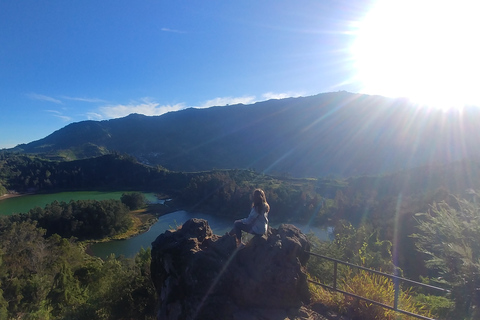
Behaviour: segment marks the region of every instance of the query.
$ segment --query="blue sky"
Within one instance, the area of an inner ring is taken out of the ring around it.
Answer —
[[[362,18],[368,7],[360,1],[167,1],[155,0],[127,1],[56,0],[50,1],[0,0],[0,149],[40,139],[72,122],[117,118],[133,112],[154,115],[183,108],[245,103],[290,96],[308,95],[337,90],[358,91],[358,85],[352,81],[352,68],[349,48],[353,40],[351,22]]]
[[[151,0],[128,1],[122,0],[0,0],[0,149],[40,139],[72,122],[118,118],[135,112],[150,115],[157,115],[189,107],[203,107],[241,103],[247,104],[274,98],[309,95],[342,90],[395,97],[406,97],[419,104],[446,108],[461,108],[466,105],[480,105],[480,45],[476,40],[480,22],[476,14],[480,9],[478,0],[299,0],[179,1]]]

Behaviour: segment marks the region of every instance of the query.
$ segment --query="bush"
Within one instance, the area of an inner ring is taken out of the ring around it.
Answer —
[[[445,202],[434,203],[427,212],[417,214],[418,224],[418,233],[411,235],[415,239],[418,250],[426,256],[426,267],[430,269],[431,281],[446,284],[451,288],[451,294],[455,304],[455,312],[462,318],[479,318],[480,302],[478,291],[480,284],[480,243],[477,238],[480,233],[480,205],[477,200],[479,193],[472,191],[472,200],[455,198],[456,203],[451,205]]]
[[[429,308],[436,318],[441,319],[452,319],[452,314],[454,310],[455,305],[454,301],[451,300],[445,297],[439,296],[435,296],[422,294],[414,295],[414,299],[418,302],[429,306]]]

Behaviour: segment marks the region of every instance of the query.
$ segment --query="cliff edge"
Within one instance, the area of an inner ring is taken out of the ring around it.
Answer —
[[[277,229],[270,228],[267,236],[254,236],[243,249],[237,250],[234,237],[227,235],[222,236],[214,235],[206,220],[198,219],[190,219],[177,230],[163,232],[152,244],[152,260],[151,264],[152,278],[158,294],[158,302],[157,319],[229,319],[234,320],[253,319],[323,319],[304,306],[310,301],[306,272],[306,264],[309,258],[310,244],[304,234],[293,225],[284,224]]]

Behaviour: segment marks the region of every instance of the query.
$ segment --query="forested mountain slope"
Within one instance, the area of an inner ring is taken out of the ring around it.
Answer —
[[[346,176],[384,173],[434,163],[445,163],[464,158],[478,158],[480,151],[479,144],[480,110],[476,108],[448,112],[416,106],[406,100],[339,92],[306,97],[271,100],[250,105],[237,105],[204,109],[188,109],[151,117],[135,114],[123,118],[105,121],[87,121],[71,124],[40,140],[17,146],[14,150],[30,153],[40,153],[75,158],[83,158],[115,151],[132,155],[144,163],[159,164],[171,170],[184,171],[209,170],[213,168],[250,168],[267,173],[286,174],[301,177],[316,177],[331,174]]]

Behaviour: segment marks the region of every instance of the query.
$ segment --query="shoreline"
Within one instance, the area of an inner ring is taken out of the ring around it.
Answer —
[[[136,228],[130,229],[130,231],[137,231],[130,233],[127,230],[125,233],[101,239],[92,239],[80,241],[84,245],[85,251],[89,256],[97,257],[91,249],[91,246],[95,244],[100,243],[112,241],[120,241],[127,240],[139,235],[147,232],[151,229],[154,224],[158,222],[158,218],[165,215],[182,209],[180,209],[164,205],[165,204],[150,204],[141,213],[137,211],[136,213],[132,212],[133,216],[137,218],[141,215],[144,215],[147,219],[138,225]]]
[[[0,197],[0,201],[7,199],[13,198],[20,197],[28,195],[33,195],[36,193],[8,193],[1,196]]]

